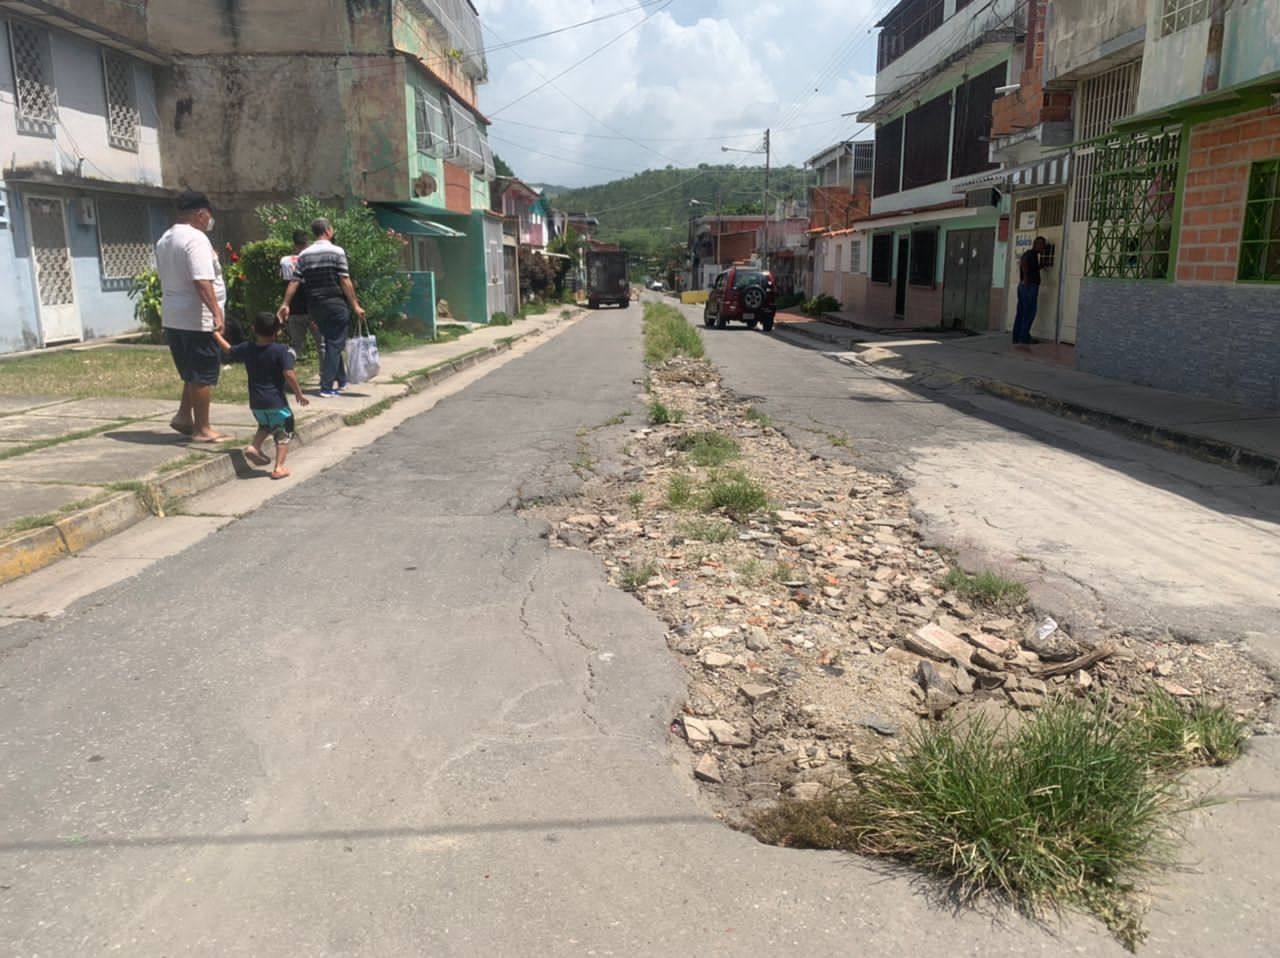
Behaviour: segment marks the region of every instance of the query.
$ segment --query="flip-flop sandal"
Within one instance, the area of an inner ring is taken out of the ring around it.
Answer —
[[[235,437],[228,435],[220,435],[216,437],[206,439],[196,438],[192,438],[190,442],[197,444],[222,444],[233,441]]]
[[[170,421],[169,427],[183,436],[190,437],[194,434],[194,427],[192,426],[181,425]]]
[[[289,477],[292,473],[287,472],[279,474],[272,472],[270,476],[271,480],[281,480]]]
[[[249,461],[260,466],[264,466],[271,463],[271,458],[261,452],[253,453],[246,450],[244,454]]]

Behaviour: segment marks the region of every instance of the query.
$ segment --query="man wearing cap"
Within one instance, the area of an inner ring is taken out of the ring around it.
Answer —
[[[214,221],[210,203],[204,193],[187,191],[178,196],[175,223],[156,244],[156,266],[162,289],[162,323],[173,360],[184,385],[179,409],[169,424],[173,429],[199,443],[218,443],[232,438],[214,431],[210,424],[211,388],[218,383],[222,356],[213,334],[223,331],[226,294],[221,265],[207,234],[212,230]]]

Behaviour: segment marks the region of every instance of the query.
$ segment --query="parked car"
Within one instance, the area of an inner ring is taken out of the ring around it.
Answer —
[[[709,293],[703,316],[705,326],[723,328],[732,320],[744,322],[749,328],[755,328],[758,323],[765,332],[772,331],[776,314],[774,281],[771,273],[757,268],[735,266],[721,272],[716,278]]]

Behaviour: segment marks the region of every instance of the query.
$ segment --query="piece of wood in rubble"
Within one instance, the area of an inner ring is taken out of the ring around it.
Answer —
[[[1087,669],[1115,654],[1116,650],[1113,646],[1101,646],[1070,661],[1032,671],[1037,677],[1047,678],[1071,674],[1082,669]]]

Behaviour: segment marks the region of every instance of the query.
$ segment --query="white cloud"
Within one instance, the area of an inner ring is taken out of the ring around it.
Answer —
[[[493,117],[493,147],[525,180],[573,185],[601,182],[648,168],[730,162],[754,165],[764,157],[721,153],[722,144],[749,149],[759,144],[764,128],[771,127],[775,164],[797,163],[860,128],[853,118],[839,114],[865,109],[874,84],[875,34],[868,29],[888,6],[887,0],[677,0],[666,7],[648,0],[588,0],[529,3],[525,0],[477,0],[489,52],[490,80],[480,88],[480,109]],[[628,12],[551,37],[503,48],[509,42],[621,10]],[[543,83],[636,24],[640,25],[554,83],[577,104]],[[516,124],[529,124],[565,132],[553,133]]]

